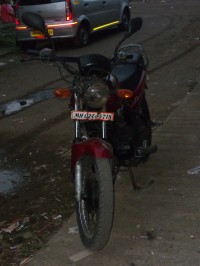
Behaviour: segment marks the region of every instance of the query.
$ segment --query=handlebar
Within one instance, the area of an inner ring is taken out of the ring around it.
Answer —
[[[52,53],[52,49],[46,48],[44,48],[40,51],[30,49],[26,50],[26,53],[30,55],[38,56],[40,57],[36,59],[44,59],[55,62],[55,61],[62,62],[75,63],[79,63],[79,58],[77,57],[61,56],[56,56],[56,55]]]
[[[27,59],[22,59],[21,62],[36,60],[39,60],[53,62],[60,62],[63,66],[70,74],[75,75],[79,73],[75,68],[67,64],[70,63],[77,63],[80,70],[80,58],[78,57],[60,56],[56,56],[52,49],[47,48],[43,48],[41,51],[29,49],[25,52],[30,55],[33,55],[34,57]],[[61,75],[62,77],[62,74]]]
[[[104,56],[97,54],[90,54],[78,57],[68,56],[59,56],[55,55],[54,50],[48,48],[44,48],[40,51],[34,50],[27,50],[27,53],[38,57],[23,60],[23,61],[36,60],[42,60],[52,62],[58,62],[62,64],[62,65],[70,74],[75,75],[83,73],[83,69],[87,67],[88,67],[89,70],[90,65],[94,65],[94,67],[96,66],[98,69],[98,65],[99,61],[101,63],[101,67],[104,68],[109,71],[105,64],[108,64],[110,61],[111,67],[117,61],[118,55],[121,51],[129,49],[136,51],[138,51],[142,56],[144,60],[144,65],[147,69],[148,65],[148,59],[145,54],[144,50],[140,44],[130,44],[123,46],[118,49],[111,59],[105,58]],[[123,58],[128,60],[133,58],[128,53],[128,56],[125,51],[125,57]],[[79,71],[73,67],[75,66],[72,66],[68,63],[76,63],[78,66]],[[96,61],[94,60],[97,60],[97,67],[96,65]],[[57,65],[59,69],[60,69],[58,65]]]

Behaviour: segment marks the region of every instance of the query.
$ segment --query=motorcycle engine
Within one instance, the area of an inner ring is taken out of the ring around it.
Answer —
[[[124,161],[128,160],[132,157],[134,156],[135,145],[134,142],[133,134],[131,134],[130,130],[131,129],[127,127],[119,128],[121,127],[117,127],[115,132],[113,135],[112,140],[112,144],[114,153],[120,161]]]
[[[148,141],[150,136],[150,132],[149,128],[144,121],[144,120],[140,115],[136,114],[132,111],[130,112],[126,110],[125,114],[119,112],[116,116],[115,122],[111,124],[108,131],[109,141],[112,145],[114,154],[118,159],[122,165],[127,165],[131,163],[132,165],[136,165],[141,159],[139,152],[141,150],[147,145],[151,145]]]
[[[135,139],[136,132],[134,132],[133,127],[128,124],[124,119],[124,115],[119,112],[115,115],[115,122],[109,125],[108,134],[109,141],[112,145],[114,154],[123,165],[129,159],[134,157],[135,149],[136,146]]]

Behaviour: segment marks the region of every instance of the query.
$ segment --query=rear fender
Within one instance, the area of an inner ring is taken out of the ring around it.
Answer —
[[[83,156],[90,155],[88,156],[93,156],[97,158],[112,158],[113,156],[113,152],[111,144],[101,139],[97,138],[93,138],[86,140],[76,143],[75,142],[72,146],[71,168],[72,172],[78,160]]]

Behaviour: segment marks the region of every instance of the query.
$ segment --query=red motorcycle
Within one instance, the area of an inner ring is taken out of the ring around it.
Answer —
[[[152,135],[150,115],[145,95],[148,60],[141,46],[137,44],[132,44],[121,47],[122,42],[128,38],[142,27],[142,18],[136,18],[131,20],[129,30],[117,46],[111,60],[100,54],[90,54],[77,57],[68,57],[56,56],[54,50],[44,49],[40,51],[40,58],[43,60],[49,60],[53,62],[60,62],[65,69],[74,76],[71,88],[56,90],[54,94],[58,97],[70,97],[71,119],[74,119],[75,134],[72,146],[71,157],[71,165],[72,179],[75,185],[77,222],[81,239],[86,248],[93,250],[100,250],[105,246],[109,238],[112,227],[114,210],[114,185],[117,174],[121,166],[126,166],[129,170],[131,177],[132,183],[135,189],[139,188],[136,184],[132,170],[132,166],[137,166],[140,162],[148,160],[148,155],[156,151],[157,145],[151,146]],[[43,20],[38,14],[30,13],[24,13],[23,18],[24,24],[40,31],[48,38],[50,37],[46,28]],[[74,63],[79,67],[74,69]]]

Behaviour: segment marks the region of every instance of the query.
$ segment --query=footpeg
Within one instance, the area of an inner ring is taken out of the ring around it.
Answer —
[[[140,153],[141,156],[143,156],[151,154],[157,152],[158,147],[156,146],[158,145],[151,145],[153,146],[149,146],[147,147],[142,149]]]

